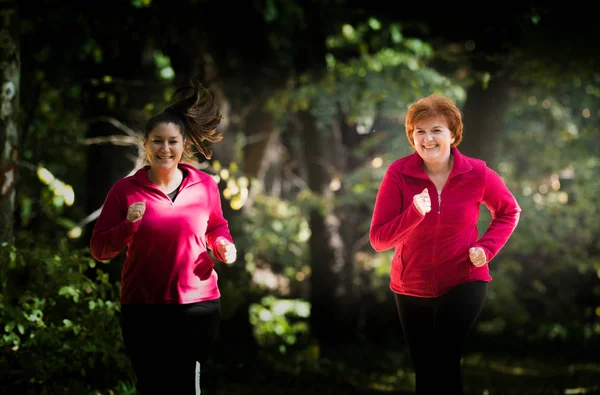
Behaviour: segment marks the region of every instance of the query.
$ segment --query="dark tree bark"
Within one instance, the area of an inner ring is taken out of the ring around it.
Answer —
[[[245,212],[251,210],[257,193],[264,191],[264,184],[268,169],[271,163],[278,160],[277,155],[273,152],[276,147],[279,140],[280,133],[280,129],[275,123],[273,115],[259,109],[250,115],[246,123],[248,144],[245,148],[246,153],[244,167],[245,173],[248,178],[256,182],[256,186],[251,186],[244,207]]]
[[[497,159],[496,153],[505,130],[505,118],[510,102],[511,83],[501,78],[490,80],[488,87],[477,84],[470,86],[467,91],[467,98],[463,107],[463,139],[459,146],[460,151],[466,155],[482,159],[491,164],[495,163]]]
[[[329,185],[336,171],[334,158],[339,158],[336,151],[341,145],[339,130],[333,129],[328,135],[317,130],[316,119],[308,110],[298,113],[300,132],[303,136],[309,189],[320,198],[321,204],[317,207],[312,208],[309,214],[309,221],[311,232],[309,243],[311,270],[310,282],[311,290],[310,294],[311,312],[310,319],[311,333],[324,351],[337,348],[346,340],[347,328],[340,329],[347,316],[344,308],[346,299],[351,297],[348,287],[347,276],[349,261],[341,232],[341,222],[335,211],[334,202],[334,193]]]
[[[15,186],[17,179],[17,172],[16,163],[19,158],[19,149],[18,145],[19,137],[18,119],[19,109],[20,72],[21,68],[19,48],[19,25],[17,5],[16,1],[9,0],[0,2],[0,19],[2,23],[0,30],[0,68],[2,85],[0,95],[0,212],[0,242],[11,242],[14,225],[15,193]]]

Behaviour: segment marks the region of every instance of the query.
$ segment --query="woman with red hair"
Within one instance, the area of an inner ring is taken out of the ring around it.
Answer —
[[[457,148],[462,138],[463,123],[460,111],[451,99],[438,95],[430,95],[409,106],[405,121],[406,135],[415,152],[392,163],[386,171],[377,194],[370,229],[370,243],[377,252],[394,249],[390,286],[395,295],[397,309],[416,374],[416,394],[462,394],[461,361],[463,346],[468,333],[482,310],[491,278],[488,265],[508,241],[518,223],[521,210],[516,200],[499,175],[481,160],[465,156]],[[490,210],[492,218],[490,225],[480,238],[477,226],[481,203]]]

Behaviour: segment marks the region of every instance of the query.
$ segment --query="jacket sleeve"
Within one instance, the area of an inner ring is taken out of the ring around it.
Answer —
[[[377,194],[372,217],[369,236],[371,244],[375,251],[379,252],[394,248],[404,240],[410,232],[420,224],[424,217],[419,213],[412,203],[401,213],[402,203],[402,182],[400,173],[396,167],[389,167],[384,176]]]
[[[515,198],[499,175],[490,168],[486,168],[486,183],[482,202],[490,211],[492,219],[488,228],[482,237],[475,245],[483,248],[486,253],[487,261],[491,261],[504,246],[514,231],[519,221],[520,217],[521,209]]]
[[[143,219],[133,223],[127,220],[127,204],[125,199],[119,192],[117,187],[113,186],[109,192],[101,209],[101,212],[94,226],[90,242],[91,253],[94,258],[100,261],[108,260],[117,256],[130,241],[140,225]]]
[[[215,258],[221,261],[225,259],[219,255],[217,247],[219,239],[223,237],[233,244],[233,240],[229,230],[228,221],[224,218],[221,204],[220,193],[217,183],[210,177],[209,178],[210,209],[206,233],[207,246],[211,249]]]

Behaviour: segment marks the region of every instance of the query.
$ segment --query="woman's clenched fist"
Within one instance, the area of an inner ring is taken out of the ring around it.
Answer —
[[[427,213],[431,211],[431,200],[427,188],[425,188],[420,194],[414,195],[413,200],[415,207],[421,215],[425,215]]]
[[[475,267],[480,267],[486,264],[487,260],[486,255],[484,251],[481,247],[471,247],[469,250],[469,257],[473,265],[477,266]]]
[[[217,246],[218,254],[222,257],[224,262],[229,264],[234,262],[237,257],[237,253],[235,245],[223,237],[218,239]]]
[[[132,204],[128,207],[127,218],[127,220],[133,223],[139,220],[143,217],[146,208],[146,204],[145,201],[140,201],[142,202],[137,202]]]

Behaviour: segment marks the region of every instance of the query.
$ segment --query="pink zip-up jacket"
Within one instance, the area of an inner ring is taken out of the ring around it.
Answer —
[[[218,277],[207,248],[211,249],[216,259],[223,261],[222,257],[218,255],[216,242],[221,236],[232,242],[227,220],[223,217],[218,186],[211,176],[187,164],[178,164],[186,174],[174,202],[147,178],[148,165],[135,173],[116,182],[109,192],[93,230],[90,244],[92,256],[101,262],[117,256],[127,245],[126,258],[123,266],[120,298],[122,304],[184,304],[219,298]],[[134,202],[146,201],[146,209],[142,219],[133,223],[127,220],[128,207]]]
[[[506,243],[518,224],[521,210],[516,200],[499,175],[487,166],[484,161],[462,155],[456,147],[452,147],[453,167],[446,184],[439,195],[435,185],[425,173],[422,160],[417,153],[396,160],[387,169],[376,198],[370,229],[370,241],[373,248],[378,252],[394,248],[390,285],[391,290],[399,294],[428,298],[441,296],[457,285],[478,280],[491,281],[488,264],[478,267],[474,266],[469,259],[469,247],[482,247],[489,263]],[[413,203],[414,195],[421,193],[424,188],[428,189],[432,204],[431,211],[423,216],[417,210]],[[479,240],[477,224],[482,202],[490,211],[492,219],[485,233]]]

